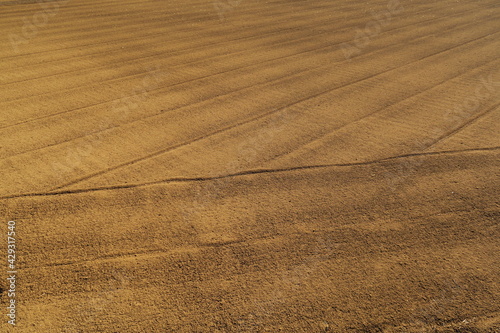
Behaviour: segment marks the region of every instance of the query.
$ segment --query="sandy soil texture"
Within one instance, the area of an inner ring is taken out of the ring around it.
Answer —
[[[0,208],[3,257],[0,290],[2,310],[1,332],[273,332],[500,333],[500,105],[500,3],[496,0],[458,1],[392,0],[356,1],[340,0],[185,0],[59,0],[49,1],[0,1]],[[15,250],[15,273],[9,273],[8,244]],[[15,326],[8,323],[9,305],[15,300]],[[15,221],[14,239],[7,239],[10,221]]]

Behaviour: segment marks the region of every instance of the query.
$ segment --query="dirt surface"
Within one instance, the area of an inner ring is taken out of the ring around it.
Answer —
[[[228,1],[92,0],[45,1],[0,1],[0,169],[0,213],[3,233],[7,235],[10,220],[15,221],[15,297],[9,294],[7,236],[1,238],[4,251],[1,291],[2,317],[0,332],[409,332],[453,332],[500,333],[500,171],[500,5],[497,0],[462,1],[232,0]],[[15,326],[9,325],[6,306],[15,299]]]

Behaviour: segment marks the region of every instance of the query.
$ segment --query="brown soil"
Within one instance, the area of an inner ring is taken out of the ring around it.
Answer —
[[[500,333],[500,203],[499,199],[500,135],[500,7],[497,0],[461,1],[401,1],[293,0],[249,1],[70,0],[63,2],[6,1],[0,3],[0,108],[0,211],[5,234],[8,220],[17,221],[17,325],[13,329],[2,312],[1,332],[441,332]],[[9,301],[7,280],[2,277],[2,309]]]

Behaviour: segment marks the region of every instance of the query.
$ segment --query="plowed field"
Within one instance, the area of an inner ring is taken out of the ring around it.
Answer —
[[[9,220],[16,221],[16,297],[9,296],[7,236],[3,237],[2,332],[417,332],[500,333],[500,105],[500,4],[497,0],[457,1],[237,0],[215,1],[108,0],[0,1],[0,199],[1,233],[7,235]],[[16,299],[15,328],[9,321],[7,305]]]

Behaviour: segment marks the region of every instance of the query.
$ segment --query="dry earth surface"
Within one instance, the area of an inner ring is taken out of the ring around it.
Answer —
[[[7,265],[2,265],[0,332],[413,332],[500,333],[500,171],[500,3],[496,0],[457,1],[395,0],[354,1],[342,0],[172,0],[71,0],[44,2],[0,1],[0,169],[0,210],[2,235],[7,233],[7,221],[16,220],[16,327],[7,323],[8,285]],[[7,259],[7,236],[2,236],[2,245]]]

